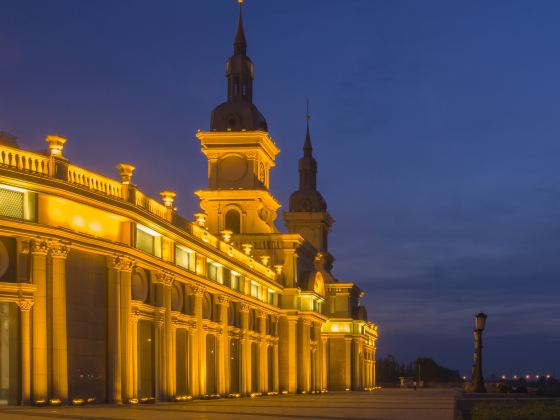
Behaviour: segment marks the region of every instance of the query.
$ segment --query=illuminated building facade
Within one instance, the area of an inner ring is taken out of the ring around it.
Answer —
[[[0,132],[0,403],[24,404],[92,397],[101,402],[128,402],[147,397],[164,400],[232,394],[309,393],[327,390],[361,390],[374,388],[377,327],[367,320],[365,308],[358,303],[363,293],[354,283],[337,281],[331,273],[334,258],[328,253],[327,238],[333,221],[316,186],[317,163],[313,157],[308,126],[300,168],[300,187],[290,198],[289,211],[283,214],[288,233],[281,233],[274,224],[280,205],[269,191],[269,174],[279,150],[268,133],[266,121],[252,101],[253,65],[246,54],[246,43],[240,14],[233,55],[227,62],[228,100],[213,110],[210,130],[196,133],[208,162],[208,188],[197,192],[202,210],[191,223],[174,210],[175,191],[161,191],[161,202],[146,196],[133,182],[133,165],[119,164],[120,181],[74,166],[63,154],[66,139],[52,135],[46,137],[49,150],[45,155],[20,149],[15,139]]]

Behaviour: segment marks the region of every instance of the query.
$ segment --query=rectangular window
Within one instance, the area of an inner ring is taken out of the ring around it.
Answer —
[[[211,260],[207,260],[207,277],[213,281],[217,281],[218,279],[218,264]]]
[[[260,294],[260,284],[254,281],[251,281],[251,292],[250,294],[252,297],[259,298]]]
[[[231,273],[231,288],[242,293],[244,293],[245,278],[240,274],[232,270]]]
[[[194,261],[195,255],[194,251],[179,245],[175,245],[175,259],[176,265],[191,271],[194,271],[195,265]]]
[[[19,188],[6,185],[0,185],[0,216],[9,217],[18,219],[35,221],[36,194],[32,192]]]
[[[161,235],[158,233],[142,225],[138,224],[136,230],[136,248],[149,253],[158,257],[161,257]]]
[[[277,306],[278,302],[278,296],[273,289],[268,289],[268,302],[269,304]]]

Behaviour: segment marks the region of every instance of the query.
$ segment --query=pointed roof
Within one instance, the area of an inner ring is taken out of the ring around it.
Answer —
[[[310,118],[309,111],[309,102],[307,108],[306,121],[307,119],[306,135],[303,150],[303,157],[299,159],[299,189],[291,194],[289,202],[289,212],[321,212],[326,211],[327,205],[323,197],[317,189],[317,163],[312,154],[312,148],[310,136],[310,129],[309,122]]]
[[[304,153],[304,157],[312,157],[312,148],[310,136],[310,130],[309,123],[311,116],[310,118],[309,109],[309,99],[307,102],[307,110],[306,119],[307,121],[306,136],[303,149]]]
[[[233,47],[234,45],[234,55],[246,55],[247,43],[244,32],[242,14],[242,5],[243,1],[238,0],[239,6],[238,24],[234,42]]]

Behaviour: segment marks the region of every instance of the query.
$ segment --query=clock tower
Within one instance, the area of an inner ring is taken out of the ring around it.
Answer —
[[[196,192],[202,209],[206,214],[206,225],[211,233],[218,234],[224,230],[230,230],[234,234],[273,233],[277,232],[274,222],[280,205],[269,191],[269,171],[275,164],[275,157],[280,151],[268,133],[267,123],[264,117],[253,103],[253,88],[254,70],[253,63],[247,55],[247,44],[244,32],[241,3],[240,1],[237,30],[233,46],[233,55],[226,61],[227,100],[212,111],[210,131],[199,131],[196,135],[201,142],[202,150],[208,161],[208,189]]]

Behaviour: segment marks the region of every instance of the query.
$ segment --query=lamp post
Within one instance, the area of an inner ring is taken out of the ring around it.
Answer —
[[[485,327],[487,315],[481,312],[475,315],[474,341],[475,347],[474,358],[471,381],[468,387],[468,391],[476,393],[485,393],[486,389],[484,385],[484,380],[482,370],[482,333]]]

